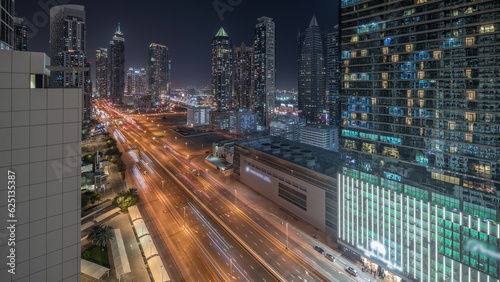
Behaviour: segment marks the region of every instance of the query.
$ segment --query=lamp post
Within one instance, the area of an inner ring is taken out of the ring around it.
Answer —
[[[287,222],[285,223],[286,231],[286,250],[288,250],[288,241],[289,243],[288,236],[288,226],[289,222]]]
[[[164,268],[163,270],[163,265],[161,265],[161,271],[162,277],[161,281],[164,282],[163,276]]]
[[[185,142],[186,148],[187,150],[187,142]]]
[[[161,180],[162,184],[162,189],[164,189],[164,185],[165,181],[163,180]]]
[[[237,191],[235,188],[234,192],[235,191],[234,195],[235,205],[235,209],[237,206]]]

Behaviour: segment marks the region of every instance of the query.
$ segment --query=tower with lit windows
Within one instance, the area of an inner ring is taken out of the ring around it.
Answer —
[[[113,41],[110,41],[110,46],[108,55],[109,59],[108,75],[109,83],[109,99],[115,104],[121,104],[123,98],[125,87],[125,58],[124,54],[125,50],[125,40],[122,32],[120,28],[120,24],[118,24],[118,28],[113,37]]]
[[[406,280],[425,281],[494,281],[500,278],[499,252],[500,224],[499,209],[500,167],[500,85],[499,78],[500,18],[496,12],[500,7],[500,1],[471,2],[466,0],[446,1],[377,1],[341,0],[342,114],[342,147],[345,163],[339,175],[339,242],[345,247],[354,251],[371,267],[386,275],[385,269]]]
[[[232,76],[232,47],[230,39],[225,30],[221,27],[215,36],[212,41],[212,92],[217,111],[226,111],[231,110],[233,97],[231,80]]]
[[[269,127],[271,119],[275,111],[276,86],[275,69],[275,24],[271,18],[267,17],[258,18],[258,22],[255,27],[254,39],[253,72],[253,110],[257,113],[258,121],[258,125],[261,127]]]

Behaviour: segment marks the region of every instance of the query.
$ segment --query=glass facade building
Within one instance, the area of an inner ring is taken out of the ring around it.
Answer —
[[[110,46],[108,56],[109,60],[108,71],[108,76],[109,98],[114,104],[121,104],[124,95],[125,85],[125,58],[124,54],[125,50],[125,41],[124,36],[120,28],[120,24],[118,24],[118,28],[113,37],[113,41],[110,41]]]
[[[271,117],[274,115],[275,109],[276,90],[275,63],[275,24],[271,18],[267,17],[260,17],[255,27],[254,40],[253,75],[253,109],[258,115],[258,125],[262,127],[269,127]]]
[[[342,88],[341,92],[342,148],[345,161],[339,186],[340,215],[349,216],[340,220],[339,237],[341,244],[376,262],[380,266],[393,271],[404,279],[424,281],[491,281],[499,279],[499,195],[497,190],[500,186],[500,51],[500,2],[463,0],[447,1],[416,0],[412,1],[356,0],[343,0],[341,4],[341,28]],[[350,210],[357,215],[346,214]]]
[[[326,124],[327,120],[326,109],[327,111],[326,82],[325,36],[320,30],[315,16],[313,16],[308,28],[303,32],[298,34],[298,47],[299,51],[298,64],[298,108],[300,117],[306,119],[307,124]]]
[[[170,86],[171,63],[169,55],[169,51],[167,46],[162,45],[155,43],[150,43],[148,51],[148,75],[149,89],[154,97],[154,101],[160,102],[160,96],[169,94]]]
[[[212,40],[212,92],[217,111],[227,111],[232,109],[232,50],[230,38],[223,28],[220,28],[218,32]]]

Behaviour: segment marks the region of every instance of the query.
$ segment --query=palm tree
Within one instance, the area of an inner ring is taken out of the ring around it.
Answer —
[[[110,226],[98,224],[96,224],[90,228],[90,232],[88,236],[88,239],[96,246],[103,247],[103,248],[107,245],[108,241],[113,240],[114,236],[113,228]]]
[[[139,202],[140,199],[136,188],[131,188],[127,190],[120,192],[115,198],[113,202],[116,206],[120,208],[121,212],[125,212],[124,213],[128,211],[128,207],[132,206]]]

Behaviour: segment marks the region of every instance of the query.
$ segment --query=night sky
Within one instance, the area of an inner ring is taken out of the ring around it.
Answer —
[[[221,26],[225,29],[234,44],[239,45],[243,40],[247,46],[253,46],[253,34],[257,18],[264,16],[273,17],[276,27],[277,88],[282,89],[297,89],[297,32],[306,29],[312,17],[316,15],[320,28],[329,32],[338,21],[338,0],[284,1],[244,0],[174,0],[142,0],[102,0],[98,1],[62,0],[16,0],[16,15],[26,19],[29,29],[28,51],[49,52],[49,23],[47,10],[37,3],[79,4],[86,6],[88,60],[93,63],[95,59],[95,50],[102,46],[107,48],[119,21],[125,38],[126,58],[126,70],[130,67],[136,68],[147,67],[147,51],[149,44],[153,42],[169,46],[172,63],[172,83],[174,88],[192,86],[199,87],[208,86],[210,82],[211,60],[211,40]],[[222,12],[222,20],[214,7],[214,3],[219,3],[222,11],[224,5],[233,10]]]

